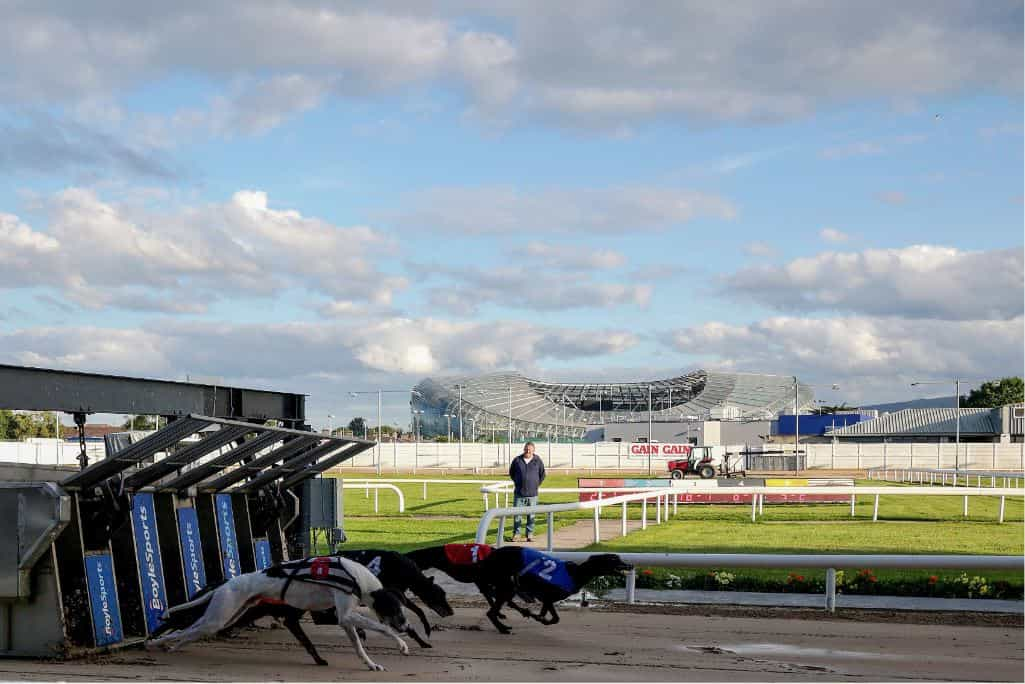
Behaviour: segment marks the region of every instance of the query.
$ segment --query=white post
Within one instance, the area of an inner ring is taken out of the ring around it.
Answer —
[[[483,492],[484,508],[485,513],[489,508],[489,496],[487,492]]]
[[[500,516],[499,519],[497,540],[496,541],[496,548],[501,548],[504,543],[505,516]]]
[[[596,544],[600,542],[600,523],[599,512],[596,507],[593,511],[593,527],[594,543]]]
[[[966,519],[968,516],[968,496],[964,496],[963,499],[963,515]]]
[[[678,515],[678,501],[679,493],[673,493],[673,513],[674,517]]]
[[[546,531],[546,548],[549,553],[553,550],[553,539],[554,517],[554,513],[550,511],[546,515],[547,530]]]
[[[425,502],[427,499],[427,482],[425,481],[421,484],[423,484],[422,497]],[[487,497],[487,494],[485,494],[485,497]],[[496,500],[497,502],[497,498],[496,496]]]
[[[878,520],[879,498],[879,494],[876,494],[874,498],[873,511],[873,522],[876,522]]]
[[[621,536],[627,536],[627,502],[624,501],[622,504],[621,529]]]
[[[755,522],[756,518],[757,506],[759,494],[753,494],[751,502],[752,503],[751,512],[751,521]]]
[[[825,609],[829,612],[835,612],[836,590],[836,570],[833,568],[828,568],[826,574],[825,601]]]
[[[642,520],[641,529],[646,531],[647,525],[647,502],[649,501],[645,497],[642,502]]]
[[[1002,523],[1004,522],[1005,512],[1005,497],[1001,495],[1000,499],[999,516],[999,522]]]
[[[599,491],[597,494],[598,506],[596,510],[600,513],[601,511],[601,506],[602,496],[603,492]]]
[[[764,495],[759,495],[759,509],[758,511],[759,515],[764,515]]]
[[[379,489],[375,488],[374,491],[374,512],[377,513],[379,512]]]
[[[626,587],[627,603],[631,604],[635,603],[636,577],[636,569],[633,568],[627,572]]]
[[[856,497],[853,493],[850,498],[850,514],[852,518],[855,516],[855,501]]]
[[[661,524],[661,495],[656,495],[656,524]]]

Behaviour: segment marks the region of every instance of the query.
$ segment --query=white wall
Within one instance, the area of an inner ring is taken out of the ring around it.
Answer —
[[[809,467],[820,469],[862,469],[882,466],[934,468],[955,466],[955,444],[920,443],[878,444],[801,444],[801,450],[807,453]],[[441,443],[397,444],[386,443],[380,447],[382,467],[389,470],[395,465],[402,469],[412,468],[415,464],[421,467],[471,468],[476,467],[494,468],[508,464],[509,451],[504,444],[463,444],[461,460],[458,445]],[[559,468],[634,469],[646,468],[647,462],[644,457],[627,457],[629,444],[608,442],[592,444],[551,444],[536,440],[537,453],[544,459],[546,466]],[[972,443],[960,445],[960,466],[981,469],[1025,469],[1025,444]],[[374,466],[376,449],[368,451],[345,463],[342,468]],[[653,459],[653,469],[662,472],[664,460]],[[512,456],[522,452],[522,444],[513,444]],[[772,449],[791,450],[793,445],[772,445]],[[743,445],[728,446],[727,451],[743,451]]]
[[[807,452],[809,468],[857,470],[881,466],[929,468],[954,466],[956,445],[929,443],[862,443],[858,444],[801,444],[801,450]],[[446,467],[451,468],[501,468],[509,463],[510,451],[505,444],[464,443],[460,452],[459,444],[427,443],[385,443],[379,447],[383,468],[390,469],[396,465],[401,469]],[[629,444],[608,442],[591,444],[550,444],[540,440],[535,442],[537,451],[549,468],[590,468],[606,470],[626,469],[635,470],[646,468],[646,458],[627,457]],[[38,439],[27,442],[0,442],[0,461],[47,465],[77,465],[78,444],[50,439]],[[978,469],[1023,469],[1025,465],[1025,444],[970,443],[961,445],[960,466]],[[341,469],[373,466],[376,462],[376,448],[363,453],[342,465]],[[103,443],[89,443],[88,448],[90,463],[103,458]],[[653,459],[653,471],[664,472],[664,459]],[[510,454],[514,457],[522,451],[522,444],[514,444]],[[742,451],[744,446],[727,446],[728,451]],[[773,445],[774,449],[792,449],[792,445]]]

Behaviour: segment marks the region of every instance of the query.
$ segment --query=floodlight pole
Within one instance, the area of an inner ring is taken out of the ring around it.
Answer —
[[[377,456],[376,473],[379,477],[381,475],[382,461],[382,405],[383,389],[378,389],[378,419]]]
[[[795,376],[794,388],[795,390],[794,400],[795,422],[795,476],[797,476],[799,472],[799,383],[797,377]]]
[[[652,447],[652,388],[649,384],[648,389],[648,433],[647,440],[648,444],[647,453],[647,473],[650,478],[652,472],[652,457],[651,453]]]
[[[458,467],[461,468],[462,466],[463,424],[462,399],[462,393],[463,385],[461,384],[457,385],[458,391],[458,419],[459,437],[458,454],[457,458],[458,462]]]

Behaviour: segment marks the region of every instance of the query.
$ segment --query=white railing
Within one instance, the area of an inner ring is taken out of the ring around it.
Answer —
[[[836,570],[844,568],[879,568],[894,569],[1021,570],[1025,561],[1024,556],[928,555],[872,555],[850,554],[822,555],[772,554],[689,554],[667,553],[619,553],[620,558],[635,567],[627,573],[627,603],[635,603],[636,566],[700,568],[772,568],[795,569],[826,569],[825,608],[831,612],[835,611],[836,591]],[[593,554],[585,552],[570,552],[560,551],[552,554],[565,561],[583,562]]]
[[[974,477],[976,487],[997,487],[1001,482],[1003,487],[1012,487],[1019,488],[1025,485],[1025,471],[1006,471],[922,468],[887,468],[879,467],[866,470],[867,479],[874,480],[926,485],[955,486],[970,486]]]
[[[601,500],[581,501],[553,504],[539,504],[535,506],[491,508],[485,511],[479,522],[475,538],[476,543],[485,543],[491,522],[498,517],[498,526],[496,546],[501,547],[504,541],[505,521],[507,517],[527,514],[542,513],[546,515],[546,547],[550,552],[553,548],[554,513],[581,510],[593,510],[593,535],[594,543],[600,542],[600,520],[601,508],[621,504],[621,535],[625,536],[627,532],[627,504],[636,501],[642,501],[642,514],[641,525],[642,529],[647,529],[647,518],[648,502],[654,498],[656,509],[656,525],[668,519],[669,499],[675,492],[665,488],[653,488],[638,492],[633,488],[634,493],[616,496]]]
[[[647,506],[649,500],[655,499],[657,523],[667,518],[670,500],[676,515],[680,497],[690,494],[725,493],[736,495],[751,495],[751,521],[756,521],[758,514],[764,514],[765,495],[796,495],[800,504],[802,495],[819,495],[834,494],[850,496],[850,516],[855,517],[856,496],[874,496],[872,522],[878,522],[880,496],[963,496],[963,517],[968,517],[968,498],[976,496],[1000,497],[998,522],[1004,523],[1007,496],[1025,498],[1025,490],[1016,488],[969,488],[949,489],[925,487],[822,486],[808,487],[730,487],[726,493],[716,489],[649,488],[638,491],[638,487],[596,488],[541,488],[538,493],[598,492],[599,498],[589,501],[514,507],[508,507],[508,494],[512,483],[502,482],[481,487],[484,496],[485,512],[478,525],[476,541],[483,544],[492,520],[499,518],[498,547],[504,539],[505,517],[539,513],[546,514],[548,535],[547,548],[552,549],[553,514],[560,512],[586,510],[594,510],[594,544],[600,541],[599,521],[602,507],[622,504],[622,537],[627,534],[627,504],[633,501],[642,501],[642,530],[647,528]],[[489,493],[495,493],[497,503],[499,493],[506,493],[506,507],[489,508]],[[636,493],[603,498],[602,493],[624,490]],[[662,499],[666,515],[662,515]]]
[[[402,514],[405,510],[405,502],[404,495],[400,488],[393,484],[376,482],[374,483],[367,482],[363,483],[352,483],[343,481],[341,486],[343,490],[348,489],[365,489],[368,498],[371,489],[374,493],[374,512],[379,513],[379,491],[383,489],[392,491],[398,496],[398,512]]]

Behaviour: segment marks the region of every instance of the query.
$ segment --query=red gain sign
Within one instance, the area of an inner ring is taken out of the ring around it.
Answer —
[[[661,444],[631,443],[629,449],[630,456],[663,456],[668,457],[689,456],[692,449],[691,445],[683,444]]]

